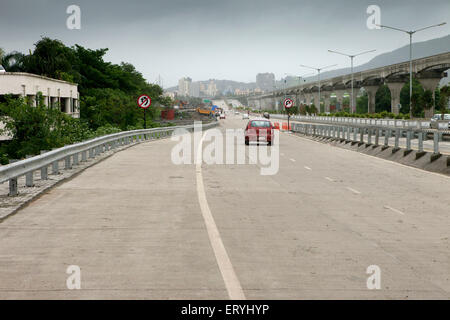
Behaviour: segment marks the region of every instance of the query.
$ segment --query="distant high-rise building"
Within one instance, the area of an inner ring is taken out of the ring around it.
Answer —
[[[195,97],[200,97],[200,83],[198,82],[192,82],[191,85],[190,92],[190,96]]]
[[[215,97],[217,95],[218,91],[216,83],[215,83],[212,79],[208,85],[207,92],[207,93],[209,97]]]
[[[188,77],[184,77],[179,80],[178,90],[178,94],[181,96],[189,96],[191,95],[191,91],[192,79]]]
[[[275,85],[275,75],[272,73],[258,73],[256,77],[256,86],[263,91],[272,91]]]

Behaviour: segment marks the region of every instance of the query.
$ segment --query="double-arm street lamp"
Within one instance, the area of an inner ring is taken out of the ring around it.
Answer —
[[[322,70],[336,66],[338,65],[336,64],[328,66],[325,67],[317,68],[304,65],[299,65],[302,67],[312,69],[317,71],[318,73],[318,94],[319,106],[316,107],[319,109],[317,109],[320,113],[321,97],[321,81],[320,74]]]
[[[354,100],[354,72],[353,70],[354,66],[353,62],[355,57],[368,53],[374,52],[375,50],[366,51],[358,54],[352,55],[347,54],[336,51],[330,50],[328,50],[329,52],[338,54],[350,57],[351,61],[351,107],[352,113],[355,113],[356,111]]]
[[[410,51],[410,90],[409,101],[410,115],[412,115],[412,108],[411,104],[412,92],[412,64],[412,38],[413,34],[417,33],[417,32],[425,30],[430,28],[442,26],[446,24],[446,22],[430,26],[415,30],[409,31],[397,28],[384,25],[377,25],[378,27],[391,29],[394,30],[403,32],[409,34],[410,39],[410,43],[409,47]]]

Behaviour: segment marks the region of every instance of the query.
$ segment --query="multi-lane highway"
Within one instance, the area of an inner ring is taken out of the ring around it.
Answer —
[[[261,164],[197,165],[193,164],[177,165],[171,161],[172,148],[178,143],[169,139],[142,143],[118,153],[83,172],[71,180],[54,188],[0,224],[0,299],[31,298],[60,298],[229,299],[318,299],[343,298],[382,299],[450,298],[450,178],[313,141],[281,132],[279,146],[279,171],[274,175],[261,175]],[[81,290],[68,290],[66,269],[72,264],[81,268]],[[380,267],[381,289],[368,290],[368,266]],[[243,128],[247,122],[229,113],[226,120],[221,120],[219,130]],[[247,152],[259,146],[245,147]]]

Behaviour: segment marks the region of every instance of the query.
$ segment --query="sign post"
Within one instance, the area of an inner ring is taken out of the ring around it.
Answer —
[[[146,112],[147,108],[149,108],[151,104],[151,98],[147,95],[140,95],[137,101],[138,105],[138,106],[144,109],[144,129],[146,129]]]
[[[290,131],[290,122],[289,124],[290,120],[290,116],[289,109],[293,107],[293,101],[292,99],[286,98],[284,101],[284,106],[287,112],[288,120],[288,126],[287,130]]]

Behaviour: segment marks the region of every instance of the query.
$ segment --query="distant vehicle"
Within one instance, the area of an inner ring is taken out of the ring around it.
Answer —
[[[235,111],[235,115],[238,115],[241,114],[237,111]]]
[[[268,112],[264,112],[263,115],[264,118],[269,119],[270,119],[270,114]]]
[[[249,121],[245,130],[245,143],[247,146],[251,142],[266,142],[270,146],[273,142],[273,136],[274,128],[272,124],[269,120],[263,119],[259,119],[257,120],[253,120]]]
[[[225,113],[221,113],[220,115],[220,119],[226,119]]]
[[[448,129],[450,129],[450,114],[444,114],[444,119],[442,119],[442,114],[435,114],[430,120],[430,127],[434,129],[437,129],[438,127],[438,121],[443,121],[441,120],[448,121]]]
[[[5,73],[6,71],[2,65],[0,65],[0,73]]]
[[[208,115],[213,115],[215,112],[210,109],[212,108],[203,107],[199,107],[198,106],[197,111],[199,114]]]
[[[242,118],[243,120],[248,119],[249,119],[249,115],[246,113],[245,112],[242,116]]]

